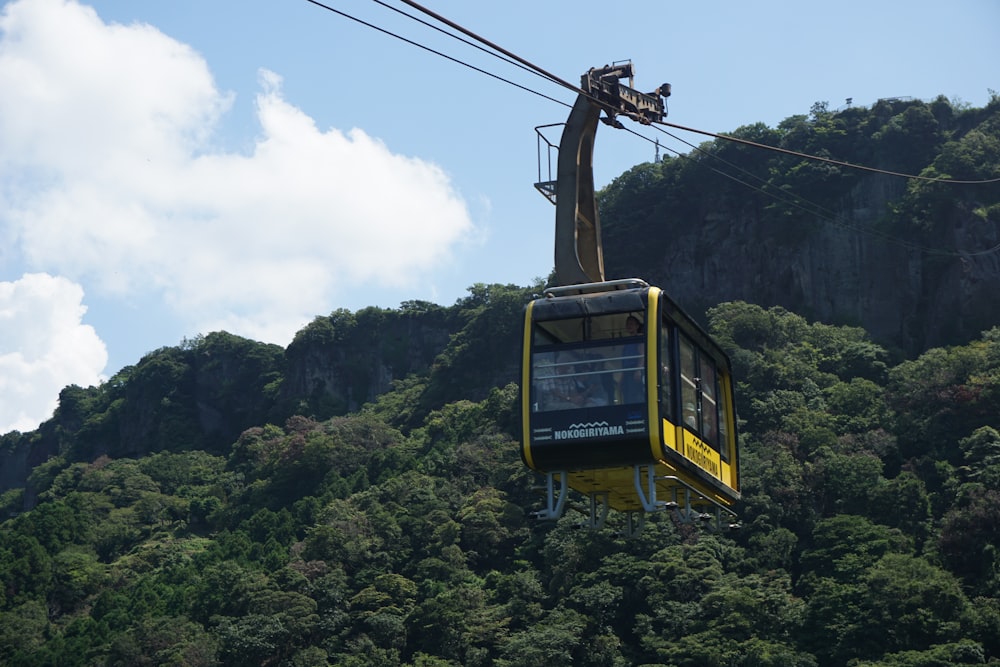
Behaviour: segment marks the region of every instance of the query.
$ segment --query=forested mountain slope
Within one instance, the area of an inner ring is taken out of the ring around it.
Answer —
[[[738,376],[745,484],[741,531],[720,533],[657,514],[637,539],[624,540],[615,532],[619,517],[604,531],[575,530],[582,516],[571,510],[555,527],[535,524],[527,514],[541,502],[531,489],[538,481],[519,461],[515,439],[517,387],[493,388],[480,401],[456,400],[430,410],[419,406],[431,383],[415,375],[355,413],[323,420],[300,416],[244,430],[230,446],[195,447],[181,436],[196,432],[196,415],[180,411],[160,419],[158,433],[176,433],[179,439],[143,456],[120,452],[73,460],[71,449],[35,468],[29,483],[38,503],[24,512],[22,490],[3,493],[0,556],[0,662],[21,665],[265,665],[774,665],[979,665],[1000,655],[1000,328],[965,346],[935,349],[898,365],[860,329],[813,323],[781,309],[730,302],[708,312],[712,332],[731,353]],[[208,338],[188,344],[202,356],[214,343]],[[231,404],[253,403],[234,388]]]
[[[35,432],[0,435],[0,665],[579,665],[912,667],[1000,663],[1000,327],[992,326],[943,346],[906,354],[875,341],[865,329],[802,316],[784,308],[731,300],[695,312],[733,359],[743,455],[742,529],[731,532],[679,523],[671,513],[656,514],[636,540],[619,537],[620,516],[603,531],[576,530],[583,516],[574,508],[556,525],[538,525],[529,515],[542,502],[532,489],[540,480],[519,461],[516,374],[522,308],[542,286],[478,285],[452,307],[418,302],[317,317],[286,350],[218,332],[151,353],[98,388],[66,387],[54,417]],[[679,168],[666,164],[637,167],[603,194],[611,237],[623,229],[614,218],[625,180],[642,173]],[[994,107],[955,113],[968,122],[997,112]],[[997,200],[976,203],[995,224]]]
[[[768,307],[776,305],[826,322],[864,326],[879,343],[914,355],[929,347],[964,343],[1000,322],[1000,183],[965,185],[913,180],[814,161],[717,139],[682,157],[640,165],[619,177],[602,193],[601,210],[607,270],[613,277],[641,277],[668,290],[685,308],[698,313],[719,302],[742,300]],[[957,108],[942,97],[929,103],[916,100],[881,100],[871,108],[855,107],[834,112],[817,103],[810,114],[790,117],[773,129],[758,123],[737,129],[732,135],[745,140],[895,172],[966,181],[1000,178],[1000,97],[995,96],[986,108]]]
[[[398,309],[367,308],[354,313],[342,310],[316,319],[300,331],[286,350],[219,331],[149,353],[134,366],[126,367],[99,387],[65,387],[54,416],[35,432],[0,435],[0,491],[24,487],[33,468],[55,456],[67,461],[90,461],[100,456],[136,456],[168,449],[199,449],[224,454],[244,429],[270,422],[280,423],[297,414],[321,419],[354,411],[392,388],[409,377],[419,378],[419,390],[407,393],[412,402],[401,409],[419,423],[430,409],[458,399],[482,400],[492,388],[515,381],[519,359],[519,340],[523,307],[541,288],[477,284],[453,306],[443,307],[424,302],[406,302]],[[28,483],[26,503],[33,504],[33,487]]]

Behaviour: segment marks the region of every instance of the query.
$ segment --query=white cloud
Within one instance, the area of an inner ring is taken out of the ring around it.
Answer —
[[[235,99],[216,88],[207,63],[192,49],[146,25],[105,24],[91,8],[66,0],[18,0],[7,5],[0,16],[0,223],[0,239],[10,239],[7,251],[33,270],[68,276],[97,295],[135,300],[157,298],[170,306],[189,330],[207,332],[223,326],[234,333],[283,344],[314,315],[329,311],[346,290],[403,285],[440,265],[473,231],[467,207],[439,166],[394,153],[384,143],[360,130],[318,129],[311,118],[282,97],[280,76],[262,69],[256,106],[261,132],[247,154],[214,150],[211,135]]]
[[[82,304],[83,288],[64,278],[41,274],[26,274],[17,281],[0,283],[0,412],[0,434],[14,430],[29,431],[51,416],[56,405],[59,391],[69,384],[88,386],[99,383],[108,358],[106,347],[92,327],[81,322],[86,309]]]

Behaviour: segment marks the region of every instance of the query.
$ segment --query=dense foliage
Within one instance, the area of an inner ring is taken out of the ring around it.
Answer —
[[[730,302],[709,312],[711,332],[730,351],[738,375],[744,474],[743,530],[723,533],[677,523],[670,514],[657,515],[637,539],[623,539],[613,530],[574,530],[581,517],[571,512],[555,526],[536,525],[527,515],[539,502],[530,490],[537,480],[519,461],[515,439],[517,387],[494,388],[482,402],[454,401],[424,413],[413,429],[414,412],[400,409],[427,391],[427,379],[413,378],[356,413],[324,420],[301,417],[246,429],[224,454],[187,446],[155,447],[143,456],[57,457],[35,470],[36,506],[20,514],[21,490],[4,493],[0,575],[0,663],[21,665],[674,665],[957,665],[1000,658],[1000,328],[965,346],[933,350],[897,365],[859,329],[812,323],[781,309]],[[187,433],[183,411],[160,429],[165,433]],[[123,391],[145,391],[133,377]],[[163,350],[164,364],[182,350]]]

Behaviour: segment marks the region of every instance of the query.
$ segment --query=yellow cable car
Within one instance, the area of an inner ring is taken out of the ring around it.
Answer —
[[[555,257],[556,285],[527,306],[524,320],[521,390],[522,434],[521,454],[526,466],[546,474],[546,507],[535,515],[556,520],[563,513],[570,488],[590,498],[590,527],[601,527],[610,508],[628,513],[628,533],[636,532],[647,512],[674,507],[682,520],[716,517],[731,513],[740,496],[738,449],[731,363],[722,349],[661,290],[637,279],[605,281],[599,219],[594,192],[592,158],[598,119],[619,128],[621,115],[647,125],[664,118],[671,87],[665,83],[648,95],[632,89],[633,66],[628,62],[588,70],[581,78],[581,91],[564,127],[558,150],[557,179],[541,180],[541,141],[537,189],[556,206]],[[545,139],[547,153],[554,146]]]
[[[585,494],[602,507],[627,512],[657,510],[672,506],[689,513],[714,507],[729,512],[740,496],[737,438],[731,365],[727,355],[661,290],[636,279],[552,288],[527,306],[524,320],[521,406],[523,422],[522,458],[528,467],[548,474],[548,506],[538,516],[555,519],[562,511],[560,499],[568,487]],[[561,489],[553,488],[553,475],[560,475]],[[603,521],[592,514],[592,524]]]

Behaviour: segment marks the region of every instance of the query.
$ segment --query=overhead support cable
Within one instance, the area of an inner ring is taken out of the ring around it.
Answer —
[[[530,73],[545,78],[547,78],[531,68],[517,61],[510,57],[489,48],[482,46],[439,27],[414,15],[409,14],[398,8],[392,6],[383,0],[372,0],[377,4],[406,17],[438,32],[492,56],[522,69]]]
[[[914,251],[937,256],[970,258],[992,254],[1000,250],[1000,244],[984,250],[970,251],[946,250],[924,246],[873,228],[847,224],[838,219],[837,214],[824,206],[798,195],[790,194],[780,190],[776,193],[772,184],[742,167],[688,142],[660,128],[656,129],[714,160],[718,160],[761,183],[756,185],[708,164],[698,163],[719,175],[777,201],[793,207],[835,226],[861,234],[869,235]],[[679,159],[692,159],[688,156],[664,144],[660,144],[661,148],[672,153]],[[627,132],[651,143],[653,140],[633,130],[626,128]]]
[[[429,9],[412,0],[400,0],[405,4],[423,13],[498,52],[512,59],[549,80],[580,94],[586,94],[582,89],[565,81],[559,77],[526,60],[502,47]]]
[[[949,179],[916,175],[904,173],[856,164],[813,155],[756,142],[729,135],[714,133],[685,126],[665,121],[657,121],[657,123],[670,127],[719,139],[777,152],[797,157],[826,163],[849,168],[922,181],[961,185],[976,185],[996,183],[1000,182],[1000,177],[991,179],[975,180],[969,180]]]
[[[657,121],[657,123],[678,129],[737,143],[849,168],[922,181],[964,185],[1000,183],[1000,178],[976,180],[947,179],[910,174],[861,165],[803,153],[722,134],[714,133],[665,121]],[[612,111],[608,105],[590,95],[581,88],[557,76],[451,20],[425,7],[414,0],[399,0],[405,4],[444,24],[512,60],[514,64],[528,69],[576,94],[590,97],[595,104]],[[334,9],[316,0],[307,1],[441,56],[447,59],[567,107],[572,105],[555,99],[439,52]],[[426,25],[424,21],[403,12],[403,14]],[[381,0],[373,0],[378,4],[388,6]]]
[[[682,130],[696,133],[727,141],[731,141],[759,148],[788,154],[807,159],[833,164],[844,167],[923,181],[967,185],[987,184],[1000,182],[1000,178],[977,180],[963,180],[936,178],[898,172],[840,161],[781,148],[722,134],[714,133],[664,121],[656,121],[656,123]],[[580,87],[570,83],[490,41],[412,0],[399,0],[419,11],[514,60],[541,75],[545,78],[578,94],[588,96],[597,104],[605,108],[609,106],[590,95]]]
[[[316,0],[305,0],[308,2],[326,10],[416,47],[424,50],[485,75],[498,80],[535,95],[564,106],[571,106],[564,102],[502,77],[468,63],[398,34],[368,22]]]
[[[701,130],[665,121],[656,121],[656,124],[736,143],[842,167],[927,182],[958,185],[980,185],[1000,183],[1000,178],[976,180],[965,180],[931,177],[892,171],[813,155],[747,140],[738,137]],[[423,6],[413,0],[399,0],[405,4],[444,24],[495,51],[492,55],[508,63],[529,71],[578,95],[585,95],[596,105],[611,112],[617,111],[578,86],[568,82],[506,49]],[[813,210],[795,201],[777,195],[713,167],[706,167],[720,175],[841,227],[876,236],[922,252],[951,256],[972,257],[996,253],[1000,248],[1000,244],[988,249],[973,252],[947,251],[924,247],[872,229],[858,228],[840,223],[828,209],[798,196],[793,197],[817,208]],[[324,4],[318,0],[305,0],[310,3],[365,26],[485,75],[568,108],[572,105],[505,78]],[[484,52],[489,51],[405,12],[389,6],[382,0],[372,0],[378,4]],[[744,169],[677,137],[661,128],[656,128],[674,139],[748,174],[755,179],[767,183]],[[634,131],[627,131],[653,144],[652,139]],[[662,146],[679,157],[688,157],[675,150]]]

